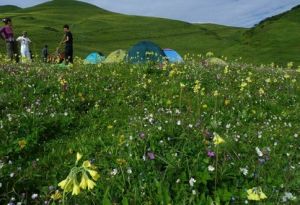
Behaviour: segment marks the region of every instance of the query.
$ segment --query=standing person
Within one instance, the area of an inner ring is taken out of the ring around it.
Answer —
[[[73,37],[68,25],[67,24],[62,28],[64,28],[65,36],[64,41],[63,41],[65,44],[65,60],[66,64],[71,63],[73,64]]]
[[[0,34],[1,38],[5,40],[6,44],[7,53],[8,57],[12,62],[14,58],[14,56],[17,63],[19,60],[17,45],[17,43],[15,42],[13,30],[12,25],[12,20],[9,18],[5,18],[1,20],[5,25],[4,27],[0,28]]]
[[[20,42],[21,46],[21,55],[23,60],[28,59],[26,60],[31,61],[31,55],[29,47],[29,45],[31,42],[31,40],[27,37],[27,33],[25,30],[22,35],[22,36],[19,37],[15,40],[19,42]]]
[[[45,64],[48,60],[47,61],[49,53],[48,52],[48,45],[45,45],[43,49],[42,50],[42,55],[43,59],[42,59],[44,63],[45,61]]]

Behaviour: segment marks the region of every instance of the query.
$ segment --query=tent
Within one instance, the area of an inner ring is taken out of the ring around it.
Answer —
[[[174,50],[172,49],[166,48],[164,49],[163,50],[163,51],[166,56],[166,57],[170,63],[182,63],[183,61],[182,57]]]
[[[226,62],[223,60],[219,58],[215,57],[210,57],[212,58],[207,58],[209,59],[205,60],[206,64],[210,65],[211,66],[226,66],[228,65],[227,62]]]
[[[104,61],[105,57],[101,52],[93,52],[91,53],[85,58],[84,63],[89,64],[97,64],[103,61]]]
[[[127,58],[129,62],[134,63],[156,62],[162,62],[165,56],[164,52],[163,51],[159,46],[154,43],[150,41],[141,41],[133,46],[129,49]]]
[[[123,49],[120,49],[116,50],[109,54],[105,60],[102,62],[107,63],[119,63],[123,61],[124,61],[125,58],[127,54],[126,51],[122,50]]]

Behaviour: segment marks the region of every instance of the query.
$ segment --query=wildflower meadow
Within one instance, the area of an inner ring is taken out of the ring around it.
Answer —
[[[0,204],[19,205],[97,204],[110,205],[174,205],[179,204],[212,205],[251,204],[255,205],[300,204],[300,73],[294,65],[280,67],[273,65],[256,66],[243,63],[242,60],[227,60],[227,65],[212,65],[205,63],[206,56],[196,56],[186,55],[183,64],[109,64],[87,65],[77,57],[73,66],[63,66],[38,62],[15,64],[1,60],[0,67]]]

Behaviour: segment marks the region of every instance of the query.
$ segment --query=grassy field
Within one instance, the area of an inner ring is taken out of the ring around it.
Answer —
[[[192,24],[184,22],[165,19],[124,15],[110,12],[85,3],[67,0],[56,0],[30,8],[22,9],[14,7],[0,7],[1,16],[11,16],[14,22],[16,35],[20,35],[23,30],[27,30],[34,43],[32,47],[33,52],[39,55],[44,44],[48,44],[52,53],[62,38],[62,26],[67,23],[70,24],[75,38],[75,55],[82,57],[93,51],[101,51],[107,55],[114,50],[121,48],[126,50],[139,41],[145,39],[154,41],[163,48],[170,47],[177,50],[183,55],[188,53],[193,54],[204,54],[210,50],[218,56],[224,55],[232,59],[243,57],[245,62],[258,64],[262,63],[267,64],[273,63],[284,65],[291,61],[298,65],[300,64],[300,60],[299,53],[300,49],[297,38],[300,32],[299,11],[299,7],[277,17],[269,19],[255,27],[250,29],[229,27],[225,26],[209,24]],[[4,45],[1,41],[1,47],[3,53],[4,51]]]
[[[0,63],[0,143],[5,146],[0,147],[0,204],[56,204],[87,204],[137,204],[197,204],[201,205],[222,204],[259,204],[263,205],[286,204],[299,204],[300,186],[299,142],[300,128],[300,72],[286,68],[256,67],[237,61],[229,62],[228,66],[210,66],[199,64],[203,59],[188,56],[183,65],[166,65],[158,67],[150,64],[140,65],[119,64],[108,65],[83,65],[81,60],[77,59],[73,67],[62,67],[55,65],[36,63],[27,65]],[[64,179],[71,182],[66,186],[57,186]],[[90,179],[89,186],[81,177],[82,173]]]

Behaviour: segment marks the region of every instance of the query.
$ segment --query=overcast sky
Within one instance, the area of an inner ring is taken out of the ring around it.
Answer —
[[[233,26],[250,27],[267,17],[275,15],[285,11],[299,4],[300,4],[300,0],[82,0],[82,1],[94,4],[107,10],[121,13],[148,16],[154,16],[181,20],[194,23],[213,23]],[[48,0],[0,0],[0,5],[16,5],[22,7],[29,7],[46,1]]]

